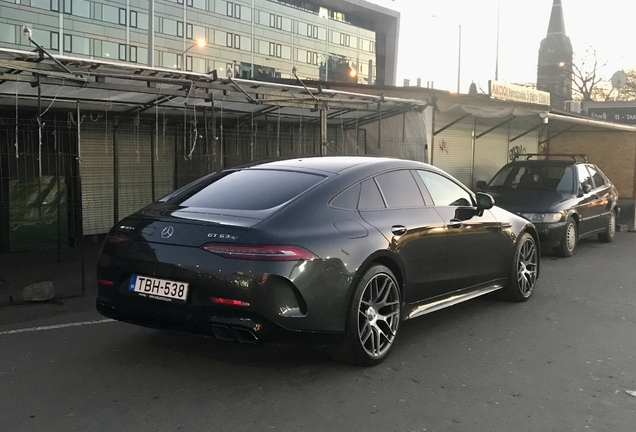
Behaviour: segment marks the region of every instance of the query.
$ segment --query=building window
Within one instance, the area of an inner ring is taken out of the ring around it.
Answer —
[[[137,61],[138,50],[136,46],[130,46],[130,61],[136,63]]]
[[[228,63],[226,64],[227,68],[227,76],[233,78],[239,76],[238,70],[238,66],[236,64]]]
[[[349,47],[350,45],[350,35],[342,33],[340,35],[340,45],[346,46]]]
[[[137,12],[135,11],[130,11],[130,27],[135,28],[137,28]]]
[[[231,48],[240,49],[240,35],[235,34],[231,33],[227,33],[226,36],[226,46]]]
[[[186,4],[188,5],[186,6],[192,7],[193,5],[193,0],[187,0]]]
[[[318,63],[318,57],[319,57],[318,53],[309,51],[307,51],[307,63],[310,64],[317,65]]]
[[[64,52],[72,52],[72,40],[71,35],[65,34],[64,37],[64,46],[63,48]]]
[[[282,16],[277,15],[273,14],[270,14],[270,27],[278,29],[282,29],[283,21],[283,20]]]
[[[122,8],[119,8],[119,24],[122,25],[126,25],[126,9]]]
[[[126,45],[124,44],[119,44],[119,60],[121,60],[125,61],[126,59]]]
[[[227,7],[226,12],[227,16],[233,17],[239,19],[241,18],[241,5],[232,3],[231,2],[227,2]]]
[[[192,71],[193,69],[193,60],[192,56],[186,56],[186,70],[188,71]]]
[[[271,57],[275,57],[279,58],[282,57],[282,46],[283,45],[270,42],[269,45],[269,54]]]
[[[64,8],[63,12],[66,14],[72,14],[72,0],[63,0],[64,4]]]
[[[50,10],[52,11],[59,12],[59,0],[50,0]]]
[[[189,39],[193,39],[193,25],[191,24],[186,24],[186,38]]]
[[[179,37],[183,37],[183,22],[177,21],[176,35]]]
[[[307,36],[316,39],[318,39],[318,26],[312,25],[307,25]]]
[[[59,50],[59,33],[57,32],[50,32],[50,48],[53,50]]]

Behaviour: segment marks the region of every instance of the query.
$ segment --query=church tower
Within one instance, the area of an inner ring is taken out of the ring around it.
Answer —
[[[570,39],[566,36],[562,4],[561,0],[554,0],[547,34],[546,38],[542,40],[539,51],[537,81],[538,90],[549,92],[551,96],[551,106],[557,109],[565,109],[565,102],[572,99],[572,72],[573,52]]]

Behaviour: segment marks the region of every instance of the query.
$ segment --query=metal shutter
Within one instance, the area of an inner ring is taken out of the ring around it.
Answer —
[[[470,188],[472,180],[473,142],[473,128],[474,122],[473,117],[469,117],[454,125],[435,136],[432,151],[432,164],[437,167],[447,172]],[[434,130],[439,130],[457,119],[459,115],[455,114],[439,113],[435,114]]]
[[[507,163],[508,159],[508,144],[509,124],[505,124],[494,130],[476,139],[473,184],[470,186],[473,187],[477,181],[483,180],[487,182],[496,174],[499,169]],[[500,118],[494,119],[479,119],[476,131],[476,136],[486,131],[501,122]]]
[[[81,155],[80,164],[82,207],[83,233],[87,235],[106,233],[114,224],[113,207],[114,203],[113,156],[112,126],[107,128],[105,123],[95,123],[85,120],[81,132]]]

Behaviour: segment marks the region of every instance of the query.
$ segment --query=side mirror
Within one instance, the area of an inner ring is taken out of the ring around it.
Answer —
[[[487,188],[487,183],[485,181],[481,180],[476,183],[476,187],[481,190],[486,190]]]
[[[584,192],[584,193],[588,193],[592,190],[592,186],[588,183],[584,183],[582,184],[582,188]]]
[[[490,195],[486,193],[479,192],[476,194],[477,206],[479,210],[485,210],[490,209],[494,206],[495,202],[493,197]]]

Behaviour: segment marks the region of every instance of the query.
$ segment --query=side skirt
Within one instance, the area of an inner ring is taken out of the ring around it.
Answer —
[[[475,298],[498,290],[503,288],[503,285],[499,284],[493,284],[474,290],[464,292],[454,293],[449,297],[433,299],[432,301],[424,303],[414,307],[405,319],[410,319],[446,308]]]

